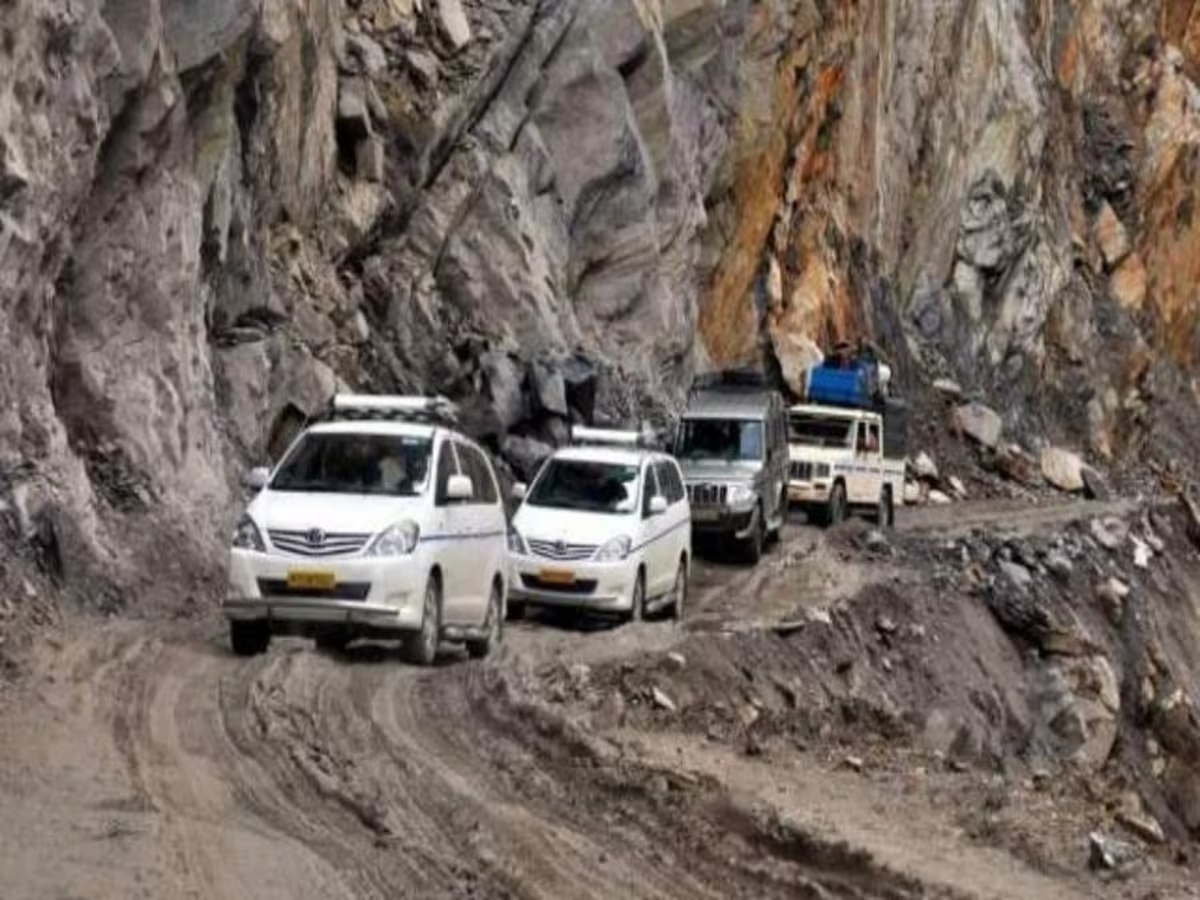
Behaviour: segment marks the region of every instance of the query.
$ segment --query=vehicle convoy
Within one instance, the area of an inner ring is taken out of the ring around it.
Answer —
[[[510,559],[510,597],[514,615],[526,604],[569,608],[617,614],[630,621],[668,607],[677,619],[684,611],[691,558],[690,511],[680,467],[670,455],[650,447],[643,436],[635,432],[574,427],[571,446],[558,450],[545,462],[531,485],[516,484],[513,496],[520,501],[508,535]]]
[[[686,481],[694,538],[721,539],[737,544],[748,562],[757,563],[767,542],[778,540],[788,514],[788,465],[787,408],[781,393],[769,387],[761,375],[743,372],[722,372],[700,378],[692,387],[673,447]]]
[[[463,641],[471,656],[483,657],[499,639],[506,610],[506,516],[493,469],[482,449],[456,429],[456,408],[443,398],[338,395],[323,420],[303,430],[273,470],[255,469],[248,483],[259,490],[235,529],[230,555],[228,592],[223,604],[235,653],[248,656],[266,651],[273,634],[312,636],[321,647],[338,649],[357,637],[402,638],[409,659],[424,666],[433,663],[441,639]]]
[[[882,527],[894,524],[895,502],[903,501],[906,443],[905,438],[906,416],[903,402],[887,394],[888,373],[872,354],[853,358],[843,351],[830,363],[814,367],[807,376],[807,403],[792,407],[789,412],[789,499],[821,524],[837,524],[854,512],[869,512]]]

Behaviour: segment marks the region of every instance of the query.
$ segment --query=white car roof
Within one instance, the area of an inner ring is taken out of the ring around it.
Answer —
[[[409,437],[418,437],[432,439],[437,430],[437,426],[419,423],[379,420],[345,420],[314,424],[307,431],[320,434],[346,434],[387,435]]]
[[[655,455],[647,451],[640,449],[605,446],[575,446],[559,449],[551,458],[572,461],[579,461],[640,466],[645,459]]]

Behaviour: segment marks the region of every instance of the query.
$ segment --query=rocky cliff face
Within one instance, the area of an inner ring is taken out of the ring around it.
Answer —
[[[1200,3],[1119,0],[853,3],[810,0],[358,0],[113,0],[101,3],[0,0],[0,471],[4,539],[93,602],[170,591],[169,565],[212,571],[236,497],[236,471],[270,454],[337,388],[444,391],[465,401],[473,427],[519,469],[579,415],[660,414],[676,405],[695,368],[764,356],[790,382],[829,335],[871,332],[895,355],[902,378],[914,392],[932,374],[950,374],[999,405],[1014,437],[1068,439],[1097,458],[1123,459],[1146,448],[1187,461],[1200,365],[1199,227],[1193,214],[1200,163]]]

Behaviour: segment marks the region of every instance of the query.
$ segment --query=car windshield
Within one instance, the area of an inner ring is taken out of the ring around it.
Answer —
[[[753,420],[687,419],[681,424],[679,441],[675,449],[677,458],[688,460],[761,461],[763,457],[763,427],[761,421]]]
[[[845,419],[795,414],[790,417],[789,424],[790,442],[810,446],[836,448],[849,448],[852,442],[853,422]]]
[[[575,460],[554,459],[547,463],[545,470],[538,479],[526,501],[531,506],[546,507],[612,514],[627,514],[637,509],[639,474],[638,466]]]
[[[308,433],[285,459],[269,485],[274,491],[334,493],[398,496],[414,496],[423,492],[428,481],[432,441],[427,438],[408,436],[341,433]]]

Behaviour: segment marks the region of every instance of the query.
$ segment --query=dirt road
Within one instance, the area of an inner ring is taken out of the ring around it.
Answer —
[[[0,695],[0,900],[91,898],[529,897],[536,898],[1078,896],[1073,888],[1030,872],[1003,854],[976,854],[977,865],[930,866],[958,847],[969,864],[971,849],[950,833],[912,834],[903,815],[889,826],[876,814],[882,794],[831,791],[820,771],[799,772],[773,786],[769,768],[732,769],[699,748],[650,744],[630,753],[619,742],[588,738],[545,704],[520,695],[521,673],[552,662],[592,664],[671,649],[692,629],[736,618],[764,622],[784,606],[771,592],[772,576],[788,567],[824,579],[822,567],[793,564],[816,538],[806,527],[795,527],[784,546],[756,571],[710,564],[699,567],[687,629],[660,622],[588,632],[526,623],[509,628],[504,653],[484,665],[451,655],[433,672],[407,668],[384,646],[363,646],[337,658],[315,652],[308,643],[282,641],[264,658],[244,662],[229,655],[219,623],[77,623],[44,647],[28,680]],[[806,816],[803,833],[784,834],[735,797],[775,791]],[[841,590],[867,575],[842,573]],[[962,522],[962,509],[942,515]],[[1056,515],[1041,511],[1039,527]]]

